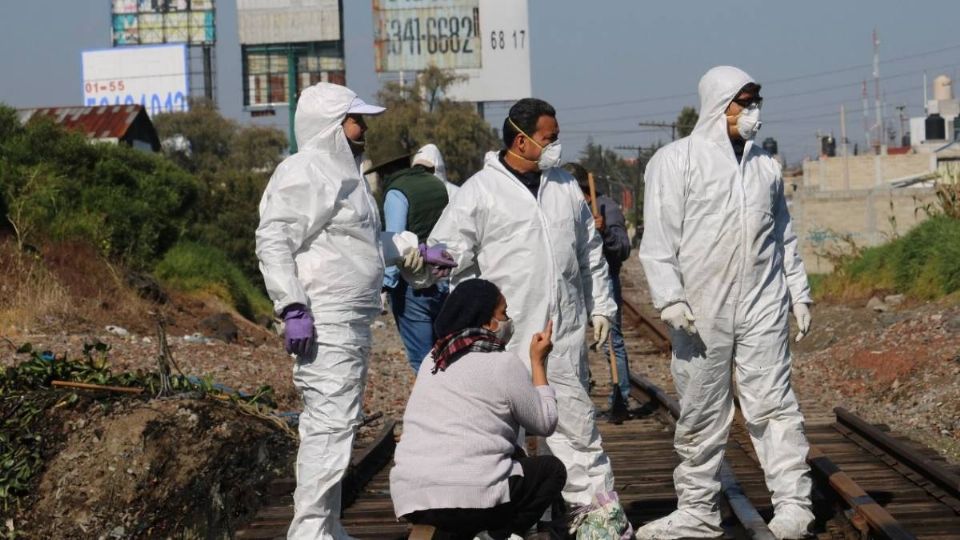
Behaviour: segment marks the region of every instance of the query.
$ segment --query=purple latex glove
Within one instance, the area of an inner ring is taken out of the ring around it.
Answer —
[[[455,260],[451,257],[447,251],[440,246],[427,247],[426,244],[420,244],[418,248],[421,256],[424,260],[424,262],[439,269],[449,269],[457,266]]]
[[[285,336],[285,350],[289,353],[301,356],[306,355],[313,342],[315,329],[313,316],[307,308],[301,304],[293,304],[284,309],[283,316],[285,324],[284,332]]]

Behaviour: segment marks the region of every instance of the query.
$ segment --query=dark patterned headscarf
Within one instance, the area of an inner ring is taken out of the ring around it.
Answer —
[[[481,279],[471,279],[458,285],[447,298],[434,324],[435,333],[439,337],[430,353],[435,363],[432,373],[443,371],[451,364],[469,352],[495,352],[504,350],[506,344],[497,338],[494,333],[481,327],[493,318],[500,295],[499,289],[491,282]]]

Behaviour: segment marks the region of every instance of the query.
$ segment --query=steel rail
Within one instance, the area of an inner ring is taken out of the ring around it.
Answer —
[[[919,454],[902,442],[896,439],[844,408],[838,407],[834,409],[838,424],[845,426],[896,460],[911,468],[928,480],[938,485],[955,498],[960,498],[960,476],[954,473],[943,466]]]

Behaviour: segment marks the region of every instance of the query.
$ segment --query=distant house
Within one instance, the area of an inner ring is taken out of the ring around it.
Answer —
[[[106,106],[55,107],[17,110],[22,125],[34,119],[45,117],[50,118],[67,129],[81,132],[94,141],[117,144],[124,144],[137,149],[159,152],[161,145],[157,132],[145,109],[140,105],[114,105]]]

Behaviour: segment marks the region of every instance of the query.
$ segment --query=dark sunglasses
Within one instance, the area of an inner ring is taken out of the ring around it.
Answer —
[[[763,101],[763,97],[759,96],[755,96],[748,98],[736,98],[731,101],[735,103],[744,108],[748,108],[752,105],[756,103],[757,107],[762,107]]]

